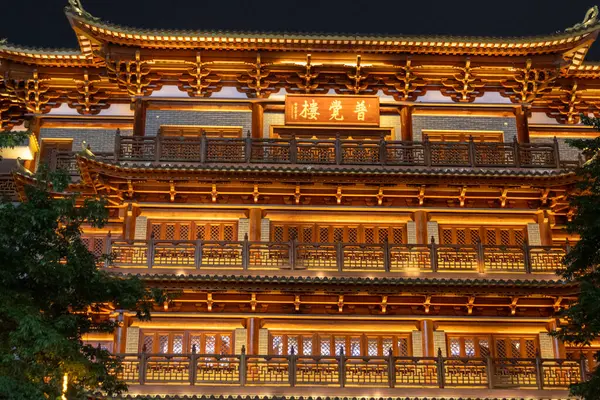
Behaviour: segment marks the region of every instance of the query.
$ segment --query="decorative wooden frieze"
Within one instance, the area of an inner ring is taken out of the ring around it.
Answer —
[[[513,103],[531,103],[544,92],[551,90],[552,84],[560,75],[560,71],[558,68],[554,69],[543,68],[539,69],[532,66],[532,60],[528,59],[524,68],[514,68],[514,77],[509,80],[505,80],[501,82],[504,89],[501,93],[510,98]]]
[[[259,52],[255,63],[249,64],[251,67],[245,74],[237,78],[237,81],[245,85],[237,88],[240,92],[245,93],[250,97],[264,98],[278,91],[280,88],[275,86],[280,80],[274,76],[269,69],[270,63],[265,63],[261,62],[261,57]]]
[[[27,79],[19,80],[8,79],[5,81],[6,89],[24,105],[28,111],[36,114],[47,113],[53,108],[60,106],[59,100],[61,93],[49,86],[50,77],[42,77],[38,71],[34,70],[31,78]]]
[[[411,60],[407,60],[405,66],[394,66],[395,72],[382,78],[382,82],[386,85],[382,89],[385,94],[393,96],[396,101],[413,101],[424,94],[425,94],[427,82],[415,74],[415,70],[419,67],[413,67]]]
[[[222,79],[218,74],[217,76],[209,66],[214,65],[214,62],[203,62],[199,51],[196,55],[196,59],[194,63],[189,63],[190,67],[179,78],[179,82],[178,86],[181,91],[187,92],[190,97],[209,97],[212,93],[220,91],[223,86],[219,84]]]
[[[451,97],[454,102],[473,102],[477,97],[481,97],[486,92],[482,89],[485,85],[483,81],[476,76],[475,71],[477,71],[478,67],[471,67],[471,60],[467,60],[464,67],[454,67],[458,72],[454,74],[452,79],[441,79],[441,82],[444,87],[441,90],[442,94]]]
[[[148,96],[156,89],[160,88],[159,77],[152,73],[151,63],[142,59],[139,49],[135,54],[134,60],[113,60],[108,54],[106,57],[106,66],[109,77],[128,93],[132,97]]]
[[[84,71],[83,79],[75,79],[76,91],[67,93],[69,107],[76,109],[79,114],[86,115],[96,115],[102,110],[110,107],[108,100],[111,96],[105,91],[102,90],[97,86],[101,79],[91,80],[87,70]]]

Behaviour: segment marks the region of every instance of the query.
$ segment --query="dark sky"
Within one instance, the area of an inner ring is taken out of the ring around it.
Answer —
[[[562,30],[582,20],[588,8],[595,4],[592,0],[359,0],[159,0],[81,0],[87,11],[104,20],[123,25],[148,28],[250,30],[285,31],[312,31],[358,33],[423,34],[481,35],[490,36],[516,36],[546,34]],[[63,13],[67,0],[0,0],[4,4],[0,26],[0,38],[7,38],[11,43],[39,47],[77,47],[76,39]],[[586,59],[600,61],[600,44],[596,44]]]

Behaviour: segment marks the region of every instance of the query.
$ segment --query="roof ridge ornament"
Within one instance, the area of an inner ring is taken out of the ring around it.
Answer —
[[[87,18],[93,20],[98,20],[98,18],[92,16],[89,12],[85,11],[81,2],[81,0],[68,0],[69,5],[67,6],[67,10],[69,10],[82,17]]]
[[[597,5],[588,9],[582,22],[578,23],[571,27],[565,29],[565,32],[569,32],[588,28],[594,25],[598,22],[599,16],[599,9]]]

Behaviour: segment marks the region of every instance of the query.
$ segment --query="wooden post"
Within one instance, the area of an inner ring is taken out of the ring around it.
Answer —
[[[262,213],[262,209],[256,208],[251,208],[249,211],[249,241],[261,241],[261,229]]]
[[[118,161],[119,159],[121,144],[121,135],[120,128],[117,128],[115,136],[114,151],[113,157],[115,161]]]
[[[477,247],[476,252],[477,250],[477,258],[478,272],[481,273],[485,273],[485,260],[484,249],[483,244],[479,240],[476,245]]]
[[[422,335],[423,357],[432,357],[434,356],[433,321],[425,319],[421,321],[420,331]]]
[[[151,236],[149,240],[148,239],[147,252],[147,265],[149,269],[152,269],[154,256],[154,236],[152,233]]]
[[[338,165],[342,164],[343,160],[342,153],[342,149],[340,135],[336,133],[335,146],[335,156],[336,164]]]
[[[254,355],[258,355],[259,351],[259,341],[260,323],[260,319],[253,317],[247,319],[247,324],[246,324],[248,335],[248,354]]]
[[[246,382],[246,371],[247,367],[246,360],[246,351],[245,346],[242,346],[240,357],[239,359],[240,363],[239,367],[240,381],[240,386],[245,386]]]
[[[412,116],[413,106],[405,106],[400,109],[401,129],[401,141],[413,141],[412,120]]]
[[[245,161],[246,163],[250,163],[251,159],[252,147],[252,140],[251,133],[252,132],[248,131],[245,140]]]
[[[345,387],[346,375],[345,366],[346,362],[344,353],[344,349],[343,346],[340,350],[339,358],[338,363],[338,367],[339,369],[338,374],[340,387]]]
[[[134,136],[145,136],[146,115],[147,103],[140,98],[137,98],[133,106],[134,110]]]
[[[543,372],[542,370],[543,368],[541,356],[539,350],[536,353],[535,362],[534,360],[535,365],[535,369],[537,384],[537,386],[539,390],[544,390]]]
[[[524,240],[523,243],[524,260],[525,272],[528,274],[532,273],[531,267],[530,250],[527,240]]]
[[[242,245],[242,266],[244,270],[247,270],[249,266],[249,243],[248,236],[247,232],[244,236],[244,239]]]
[[[430,248],[430,253],[431,251],[430,259],[432,270],[432,272],[437,272],[438,268],[437,251],[437,245],[436,245],[434,236],[431,237]]]
[[[438,349],[437,357],[438,371],[438,380],[439,388],[444,388],[445,384],[445,371],[444,358],[443,358],[441,349]]]
[[[414,216],[416,235],[416,240],[417,244],[428,244],[429,238],[428,240],[427,223],[427,212],[425,211],[419,210],[414,212]]]
[[[537,217],[540,230],[540,237],[542,246],[552,246],[552,230],[550,224],[550,217],[547,211],[543,210]]]
[[[252,104],[252,138],[263,138],[263,126],[264,108],[262,103],[256,102]]]
[[[523,106],[519,106],[515,108],[516,125],[517,131],[517,138],[519,143],[529,143],[530,141],[528,125],[528,110]]]
[[[395,364],[394,359],[393,350],[390,348],[387,355],[388,379],[388,385],[391,389],[395,387]]]
[[[554,154],[556,166],[557,170],[558,169],[561,167],[560,158],[560,154],[558,140],[555,135],[553,142]]]
[[[291,387],[295,387],[296,381],[296,366],[297,362],[296,349],[292,346],[291,348],[290,355],[288,355],[288,382],[290,386]]]
[[[493,389],[494,385],[494,368],[493,361],[490,355],[489,354],[486,358],[486,371],[488,383],[488,387],[489,389]]]

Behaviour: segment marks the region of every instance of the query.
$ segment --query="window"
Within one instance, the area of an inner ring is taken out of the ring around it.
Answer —
[[[195,352],[198,354],[232,354],[232,334],[226,333],[209,333],[193,331],[176,332],[144,330],[142,333],[141,351],[148,353],[175,354],[190,353]]]
[[[522,246],[526,236],[526,227],[504,227],[500,228],[486,227],[464,227],[440,226],[440,238],[441,244],[457,244],[474,245],[480,243],[487,245],[510,246],[515,245]]]
[[[106,253],[106,236],[94,236],[86,235],[82,237],[83,244],[84,243],[90,252],[94,254],[94,256],[99,257]]]
[[[314,242],[325,243],[333,243],[337,242],[352,243],[381,243],[385,242],[394,243],[404,243],[406,239],[405,225],[395,226],[383,224],[374,225],[359,224],[343,226],[315,224],[279,224],[273,223],[271,229],[271,240],[275,242],[285,242],[294,239],[299,242],[308,243]]]
[[[291,347],[294,346],[294,350],[296,354],[307,356],[313,355],[330,356],[338,356],[343,349],[344,355],[356,357],[361,356],[388,356],[391,349],[393,355],[408,357],[412,353],[410,345],[410,335],[386,336],[358,335],[335,334],[331,335],[321,335],[317,334],[309,335],[291,335],[274,333],[270,336],[270,354],[277,355],[286,355],[291,354]]]
[[[498,358],[535,358],[538,347],[536,337],[510,337],[499,335],[490,336],[484,335],[477,335],[475,336],[452,336],[448,337],[448,356],[455,357],[481,358],[490,356]],[[490,348],[490,343],[494,343],[494,351],[492,352]]]
[[[73,143],[72,139],[41,139],[40,163],[45,163],[49,165],[51,157],[54,152],[69,152],[73,151]]]
[[[198,221],[190,222],[166,222],[150,221],[150,227],[148,235],[153,237],[157,240],[194,240],[217,241],[237,241],[237,223],[205,222]]]

